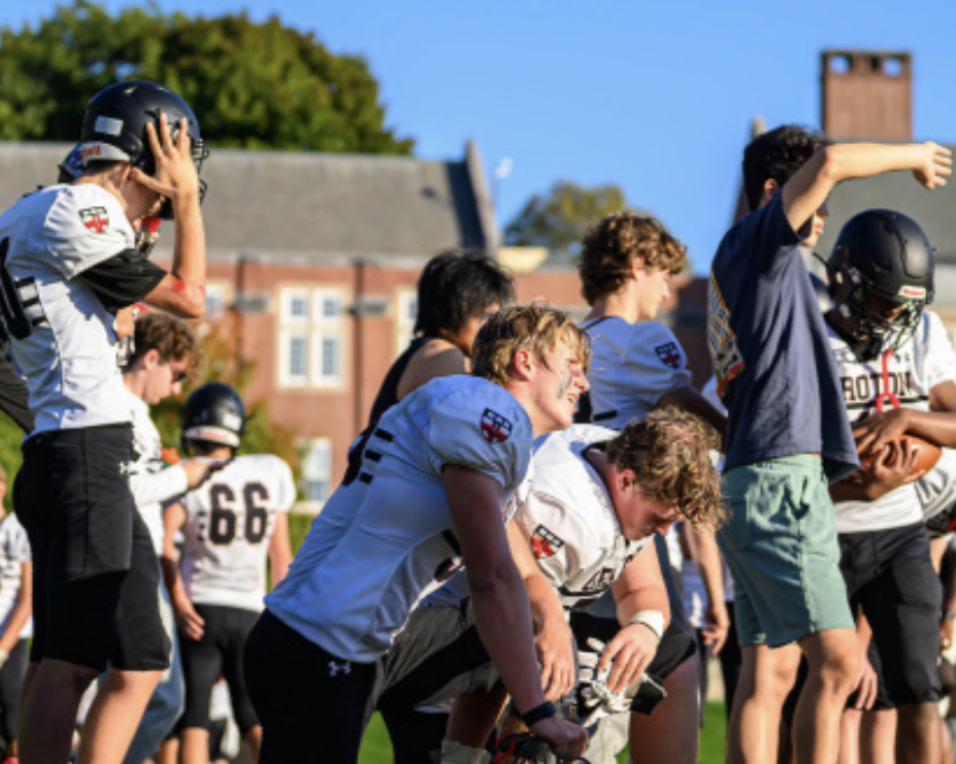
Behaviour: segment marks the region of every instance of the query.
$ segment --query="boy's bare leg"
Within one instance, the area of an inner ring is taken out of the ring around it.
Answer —
[[[246,732],[243,739],[249,747],[253,761],[258,763],[261,746],[262,736],[262,729],[261,725],[256,725]]]
[[[699,714],[699,692],[697,658],[693,656],[679,665],[667,678],[663,684],[668,696],[654,709],[653,715],[630,713],[629,744],[631,764],[696,764],[698,758]]]
[[[79,764],[118,764],[122,763],[151,696],[162,675],[163,671],[124,671],[110,669],[93,702],[83,728],[79,754]]]
[[[25,764],[48,764],[52,762],[66,762],[69,758],[79,704],[85,690],[96,678],[97,672],[91,668],[53,659],[46,659],[37,664],[31,664],[32,675],[28,672],[29,681],[24,687],[22,708],[19,726],[20,760]]]
[[[845,705],[859,671],[859,651],[855,629],[831,629],[810,635],[799,640],[808,664],[808,677],[797,704],[793,727],[793,740],[797,764],[836,764],[840,740],[840,722]]]
[[[180,736],[180,763],[185,764],[208,764],[210,755],[209,734],[208,730],[198,727],[187,727],[182,730]]]
[[[157,764],[178,764],[179,754],[179,737],[171,737],[161,743],[156,759]]]
[[[476,749],[484,748],[490,735],[491,735],[509,697],[504,687],[500,685],[487,693],[464,696],[455,699],[448,722],[445,738]]]
[[[800,649],[795,645],[787,645],[772,650],[764,645],[746,645],[741,648],[742,660],[741,671],[728,731],[728,763],[733,764],[763,764],[777,760],[780,721],[783,704],[795,681],[800,659]]]
[[[861,760],[867,764],[896,764],[895,749],[895,744],[897,724],[896,710],[869,711],[863,715],[861,726],[860,749]]]
[[[916,764],[920,762],[936,762],[941,760],[941,736],[938,726],[941,722],[937,703],[922,703],[920,704],[908,704],[897,707],[896,759],[899,764]]]
[[[855,708],[849,708],[844,711],[841,719],[840,742],[838,764],[861,764],[861,729],[863,712]]]

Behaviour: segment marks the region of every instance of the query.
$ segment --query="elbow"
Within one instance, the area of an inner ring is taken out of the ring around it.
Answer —
[[[516,586],[523,586],[521,578],[513,564],[501,563],[503,564],[489,566],[480,570],[473,570],[467,566],[469,589],[472,597],[494,599]]]
[[[819,174],[821,178],[834,184],[845,178],[844,168],[846,165],[846,157],[847,151],[845,146],[838,144],[831,144],[818,150],[816,154],[817,161],[819,162]]]
[[[205,299],[202,295],[190,297],[184,300],[180,306],[179,317],[187,319],[199,319],[204,317],[205,313]]]

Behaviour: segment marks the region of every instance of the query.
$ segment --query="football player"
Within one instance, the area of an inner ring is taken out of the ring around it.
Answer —
[[[362,733],[376,701],[378,664],[420,600],[465,564],[478,629],[529,727],[566,759],[582,752],[587,733],[555,718],[553,705],[545,702],[536,667],[526,595],[506,543],[502,508],[526,475],[534,435],[569,427],[580,392],[585,390],[586,343],[565,314],[537,306],[519,306],[494,313],[478,333],[472,355],[472,374],[434,378],[382,415],[365,447],[358,479],[336,491],[314,523],[286,579],[266,600],[267,609],[248,638],[245,660],[246,679],[263,727],[262,762],[356,761]]]
[[[833,309],[826,314],[827,328],[845,404],[862,455],[873,454],[873,462],[832,487],[841,553],[840,563],[854,613],[861,613],[869,624],[860,629],[861,651],[865,661],[871,630],[879,684],[863,690],[875,694],[875,710],[897,709],[896,756],[900,762],[939,760],[939,716],[936,706],[940,693],[937,665],[941,598],[940,582],[931,562],[922,508],[914,483],[924,475],[915,469],[916,448],[894,438],[905,433],[919,436],[943,446],[956,447],[956,355],[939,316],[925,308],[934,296],[934,252],[918,223],[903,214],[887,210],[868,210],[850,218],[841,231],[827,265]]]
[[[584,297],[592,308],[581,325],[591,339],[594,357],[589,378],[590,414],[594,423],[621,430],[628,422],[641,419],[655,407],[674,405],[698,415],[721,433],[725,427],[724,417],[692,387],[684,350],[669,328],[653,320],[669,294],[669,280],[686,266],[686,249],[655,217],[629,212],[619,212],[606,216],[585,236],[578,268]],[[687,622],[663,537],[656,542],[670,596],[673,618],[651,672],[665,683],[669,696],[650,720],[646,710],[633,716],[630,722],[631,755],[637,762],[696,762],[695,727],[690,726],[699,716],[697,663],[692,629]],[[708,593],[706,639],[719,651],[730,623],[726,611],[716,543],[710,534],[696,534],[701,554],[701,571]],[[615,607],[607,595],[590,607],[595,620],[577,616],[574,621],[580,642],[588,639],[583,629],[596,626],[603,617],[607,628],[615,627]],[[598,729],[599,736],[610,736],[624,721],[617,718]],[[601,748],[605,753],[618,744],[609,742]]]
[[[235,719],[242,735],[257,761],[262,733],[243,681],[241,665],[245,640],[262,609],[262,601],[266,593],[266,559],[274,586],[284,579],[292,557],[288,528],[288,512],[297,496],[290,467],[277,456],[266,454],[236,456],[246,424],[245,406],[239,395],[228,385],[212,381],[191,393],[181,412],[184,450],[211,462],[227,462],[208,482],[165,509],[164,570],[178,624],[186,691],[185,710],[178,726],[181,731],[181,763],[206,764],[209,759],[210,699],[214,684],[222,673],[228,683]],[[181,556],[177,552],[173,537],[181,527],[185,538]]]
[[[35,424],[23,446],[24,462],[16,483],[15,505],[34,552],[35,631],[22,706],[20,744],[25,763],[67,760],[78,703],[85,688],[109,663],[112,669],[89,714],[79,761],[120,762],[148,698],[168,662],[169,645],[158,614],[158,575],[149,535],[135,508],[125,467],[132,459],[129,409],[116,404],[126,398],[115,352],[114,313],[141,300],[182,316],[198,317],[204,311],[205,250],[197,166],[206,155],[195,116],[181,97],[154,82],[123,82],[105,88],[88,103],[81,134],[82,176],[71,184],[44,188],[22,198],[0,217],[0,325],[16,371],[26,379]],[[159,269],[136,250],[133,224],[156,211],[177,218],[172,271]]]

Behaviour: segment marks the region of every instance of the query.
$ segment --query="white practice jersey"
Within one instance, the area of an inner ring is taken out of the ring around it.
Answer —
[[[150,533],[157,556],[161,555],[163,550],[164,530],[162,503],[181,495],[187,491],[188,483],[185,471],[181,466],[167,466],[163,460],[161,437],[150,416],[149,406],[141,399],[125,389],[132,415],[134,460],[129,466],[130,487],[138,509]]]
[[[565,609],[571,609],[597,599],[620,575],[630,560],[651,541],[651,537],[632,542],[624,537],[614,506],[601,477],[583,456],[589,446],[612,439],[618,433],[595,425],[576,425],[568,430],[544,436],[536,444],[533,458],[534,476],[526,501],[519,506],[515,520],[530,539],[534,556],[541,572],[560,595]]]
[[[193,603],[225,606],[258,612],[262,610],[266,587],[266,567],[269,543],[273,533],[277,512],[288,512],[295,500],[296,494],[291,468],[282,460],[272,454],[239,456],[213,475],[197,489],[187,494],[182,501],[187,513],[180,564],[180,571],[187,594]]]
[[[460,375],[433,379],[388,410],[377,425],[364,450],[359,478],[335,492],[311,528],[286,578],[266,599],[267,608],[297,632],[335,656],[359,662],[371,662],[383,655],[420,600],[448,580],[462,566],[461,551],[448,506],[443,479],[444,465],[459,465],[488,476],[501,486],[503,508],[524,478],[530,458],[533,439],[532,425],[520,403],[504,388],[480,378]]]
[[[112,329],[113,319],[91,288],[75,277],[88,269],[134,246],[134,233],[118,201],[104,189],[91,183],[72,186],[51,186],[24,197],[0,217],[0,272],[8,299],[4,302],[3,313],[14,369],[27,381],[30,408],[35,418],[34,433],[52,430],[89,427],[130,421],[128,408],[118,404],[125,396],[116,358],[116,337]]]
[[[876,411],[877,402],[882,396],[884,409],[898,405],[925,411],[929,410],[929,393],[934,386],[948,380],[956,381],[956,360],[951,342],[938,315],[924,310],[919,327],[902,348],[891,354],[885,354],[871,362],[860,362],[845,341],[828,326],[830,342],[836,361],[845,403],[851,423]],[[835,504],[838,531],[842,533],[883,530],[908,525],[922,521],[923,513],[914,484],[898,487],[874,502],[840,502]],[[887,395],[895,396],[895,404]]]
[[[592,340],[592,360],[589,374],[592,421],[606,427],[621,429],[630,421],[644,418],[648,412],[656,407],[662,396],[691,384],[691,377],[685,352],[671,331],[661,323],[651,322],[631,324],[617,316],[584,323],[581,327]]]
[[[13,513],[8,513],[0,522],[0,635],[4,632],[17,603],[22,581],[22,565],[32,559],[30,546],[26,532]],[[32,637],[32,617],[23,627],[20,638]]]

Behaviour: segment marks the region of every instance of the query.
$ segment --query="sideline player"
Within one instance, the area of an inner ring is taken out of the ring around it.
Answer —
[[[165,464],[160,435],[150,416],[150,406],[180,392],[182,382],[196,369],[201,359],[201,350],[193,333],[183,321],[164,313],[150,312],[137,318],[133,335],[132,352],[123,371],[123,380],[132,414],[134,462],[130,464],[130,485],[137,508],[149,531],[157,562],[163,553],[164,528],[161,503],[177,497],[201,484],[216,465],[204,459],[186,459],[173,466]],[[152,695],[124,759],[124,764],[139,764],[153,756],[175,723],[183,708],[183,678],[174,631],[172,611],[165,585],[160,586],[160,607],[165,628],[172,644],[171,663]]]
[[[587,733],[554,717],[554,707],[545,702],[535,662],[527,598],[506,542],[502,506],[525,477],[534,435],[569,427],[579,395],[587,388],[584,372],[588,349],[579,331],[562,312],[535,306],[519,306],[494,313],[478,333],[472,357],[472,375],[435,378],[385,412],[364,449],[359,479],[338,489],[314,523],[286,579],[266,600],[267,608],[247,641],[245,668],[247,683],[263,728],[262,762],[356,761],[363,730],[375,704],[377,663],[421,599],[465,564],[479,632],[530,728],[564,757],[577,756],[584,748]]]
[[[729,412],[724,484],[730,518],[717,537],[735,580],[737,626],[744,659],[729,732],[730,762],[771,762],[777,754],[781,707],[794,680],[801,652],[807,657],[809,678],[796,711],[793,735],[797,762],[836,762],[841,711],[860,669],[855,634],[840,570],[835,520],[826,482],[844,476],[857,465],[857,457],[820,308],[800,253],[800,244],[812,244],[822,233],[828,195],[838,182],[894,170],[912,170],[918,182],[931,190],[942,185],[951,173],[950,151],[933,143],[888,145],[862,143],[825,145],[820,137],[787,125],[756,137],[744,151],[744,186],[751,212],[724,236],[712,263],[708,310],[708,339],[721,397]]]
[[[5,470],[0,465],[0,759],[6,764],[12,760],[15,764],[17,755],[17,725],[19,700],[27,665],[28,641],[32,634],[32,565],[31,552],[26,533],[13,513],[7,513],[4,506],[8,488],[8,478]]]
[[[200,316],[204,310],[205,248],[197,167],[206,154],[194,114],[180,97],[156,83],[123,82],[102,90],[88,104],[81,137],[84,174],[75,183],[44,188],[23,198],[0,217],[3,340],[9,341],[14,368],[26,378],[35,425],[24,445],[24,462],[14,490],[16,511],[30,537],[34,555],[35,633],[21,710],[20,743],[23,764],[67,760],[80,695],[109,661],[112,669],[88,716],[79,762],[120,763],[153,688],[168,662],[168,644],[158,615],[158,577],[148,533],[138,515],[123,467],[132,460],[129,411],[115,405],[125,397],[117,364],[113,313],[140,300],[183,316]],[[177,219],[171,274],[157,268],[136,250],[132,223],[158,210]],[[87,485],[85,476],[93,470],[104,477]]]
[[[592,340],[594,359],[589,376],[592,421],[617,430],[660,406],[675,405],[698,415],[723,434],[725,419],[692,387],[685,352],[671,330],[654,319],[669,294],[669,280],[686,266],[686,248],[654,217],[624,211],[605,216],[584,238],[579,266],[582,294],[592,309],[581,325]],[[652,720],[646,710],[631,717],[628,733],[632,758],[637,762],[696,763],[697,749],[687,742],[695,739],[699,714],[698,675],[693,639],[663,538],[657,538],[656,543],[671,601],[672,619],[653,671],[663,680],[669,698],[656,709]],[[716,543],[710,534],[696,534],[701,553],[701,572],[710,597],[705,636],[718,650],[726,636],[728,625]],[[587,641],[584,629],[597,626],[601,617],[613,624],[615,613],[612,601],[606,596],[590,607],[593,620],[578,614],[575,619],[579,641]],[[622,746],[623,718],[604,724],[597,734],[606,739],[603,752]]]
[[[829,287],[834,306],[825,316],[846,407],[861,448],[874,455],[871,465],[832,486],[841,553],[840,563],[854,614],[859,609],[868,622],[878,658],[876,710],[897,709],[896,757],[899,762],[927,762],[940,760],[937,700],[940,694],[936,657],[939,649],[940,582],[932,564],[922,509],[913,483],[922,475],[914,471],[915,450],[879,450],[888,437],[910,433],[949,447],[956,445],[956,356],[939,316],[923,308],[934,298],[934,251],[917,222],[904,215],[886,210],[869,210],[851,218],[841,230],[828,263]],[[867,644],[860,644],[866,661]]]
[[[165,509],[165,543],[163,564],[179,628],[186,693],[185,709],[179,727],[181,734],[181,763],[206,764],[209,759],[210,699],[215,682],[222,673],[228,684],[234,715],[241,734],[257,761],[261,744],[261,730],[242,677],[242,656],[245,640],[261,611],[266,589],[266,559],[274,586],[286,576],[292,556],[288,527],[288,514],[296,495],[291,469],[281,458],[268,454],[236,456],[246,423],[245,406],[239,395],[228,385],[212,381],[191,393],[181,412],[184,450],[212,462],[228,461],[208,482]],[[174,544],[174,535],[182,527],[185,539],[180,559]]]

